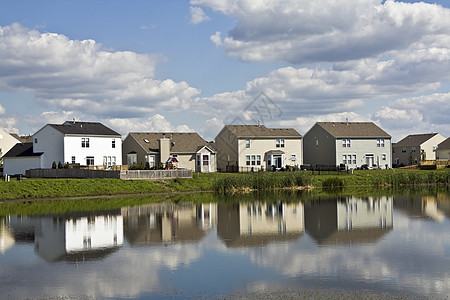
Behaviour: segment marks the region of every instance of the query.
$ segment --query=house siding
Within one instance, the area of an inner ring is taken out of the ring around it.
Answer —
[[[46,125],[41,129],[33,135],[33,152],[36,153],[42,152],[43,154],[41,157],[40,164],[39,168],[51,168],[53,162],[59,162],[64,163],[64,134],[50,126],[51,125]]]
[[[3,173],[9,175],[25,175],[27,169],[28,170],[34,168],[40,168],[40,157],[22,157],[18,158],[12,157],[7,157],[9,158],[4,158],[4,168]]]
[[[103,157],[115,157],[116,160],[115,165],[122,165],[121,139],[117,137],[93,136],[85,135],[87,136],[76,135],[64,136],[64,162],[71,163],[73,155],[75,158],[75,163],[79,163],[81,165],[86,165],[86,157],[90,156],[94,158],[94,165],[104,165]],[[82,142],[82,138],[89,138],[89,147],[84,148],[81,146]],[[115,140],[115,148],[112,148],[112,140]]]
[[[350,138],[350,147],[343,147],[342,143],[344,139],[336,139],[336,143],[335,146],[337,150],[336,153],[336,165],[343,163],[343,155],[352,155],[352,162],[350,163],[346,162],[346,164],[349,168],[353,168],[360,167],[364,164],[370,164],[375,165],[381,168],[392,167],[391,154],[391,140],[384,138],[384,147],[377,147],[377,138],[366,139],[358,138]],[[353,155],[356,155],[356,164],[354,164],[353,159]],[[373,159],[368,158],[372,157]]]
[[[238,166],[238,139],[235,134],[231,132],[228,128],[224,127],[215,138],[215,145],[218,153],[217,160],[217,166],[218,170],[225,171],[228,165],[233,166]]]
[[[336,143],[334,137],[324,129],[318,125],[314,125],[303,137],[303,158],[304,164],[308,164],[312,166],[321,165],[336,165]]]

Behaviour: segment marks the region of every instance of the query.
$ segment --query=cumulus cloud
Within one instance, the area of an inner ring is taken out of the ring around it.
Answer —
[[[16,23],[9,26],[0,27],[0,89],[26,92],[35,95],[36,101],[54,111],[73,111],[73,114],[99,119],[106,118],[143,118],[159,110],[170,111],[181,111],[189,107],[193,97],[201,92],[185,82],[176,82],[170,79],[158,80],[153,78],[156,64],[163,58],[159,55],[139,54],[128,51],[104,51],[101,45],[92,40],[72,40],[61,34],[40,32],[28,29]]]
[[[118,118],[106,120],[106,124],[114,128],[120,128],[123,135],[125,135],[129,132],[191,132],[195,131],[185,124],[174,125],[169,121],[162,115],[158,114],[155,114],[148,118],[138,118],[134,119],[124,118]]]
[[[202,8],[198,7],[193,7],[191,6],[190,8],[191,18],[190,22],[193,24],[198,24],[210,20],[210,17],[206,14]]]
[[[393,50],[404,49],[420,41],[429,40],[438,43],[442,35],[450,33],[450,10],[434,5],[422,3],[405,3],[392,1],[370,0],[332,1],[325,0],[317,1],[286,1],[270,0],[260,1],[244,0],[240,1],[192,0],[191,4],[210,8],[223,14],[237,19],[236,25],[222,41],[224,49],[231,55],[236,56],[246,61],[285,61],[295,64],[328,61],[344,61],[378,56]]]

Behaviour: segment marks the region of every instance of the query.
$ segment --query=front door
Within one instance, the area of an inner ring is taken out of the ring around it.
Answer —
[[[366,154],[366,162],[369,167],[372,167],[374,163],[374,155],[372,154]]]
[[[273,165],[277,168],[281,168],[282,166],[282,155],[273,155],[272,164]]]

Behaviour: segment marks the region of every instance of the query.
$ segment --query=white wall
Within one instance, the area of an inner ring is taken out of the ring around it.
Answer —
[[[81,165],[86,165],[86,157],[90,156],[94,157],[94,165],[103,165],[103,157],[116,157],[116,165],[122,165],[122,143],[120,137],[104,136],[90,136],[70,135],[64,136],[64,162],[72,163],[72,156],[75,156],[75,163],[79,163]],[[89,148],[82,148],[82,138],[89,138]],[[112,140],[115,139],[115,148],[112,148]]]
[[[41,157],[41,163],[40,168],[52,168],[52,162],[58,163],[59,162],[64,163],[64,150],[63,139],[64,135],[59,131],[55,129],[49,125],[46,125],[33,135],[33,152],[36,153],[42,152],[44,153]]]
[[[20,142],[19,140],[18,140],[2,129],[0,129],[0,158],[4,155],[16,144]]]
[[[3,173],[9,175],[15,175],[20,174],[25,175],[25,171],[30,169],[39,168],[40,168],[40,157],[22,157],[20,158],[4,158],[4,169]]]

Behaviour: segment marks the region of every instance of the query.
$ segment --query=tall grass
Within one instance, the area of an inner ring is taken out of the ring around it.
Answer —
[[[221,176],[213,179],[213,190],[218,193],[227,193],[246,189],[259,190],[274,190],[283,188],[304,187],[311,185],[312,181],[312,176],[309,175],[302,172],[286,172],[282,173],[274,172],[256,172],[258,173],[235,174],[228,174],[228,176]]]

